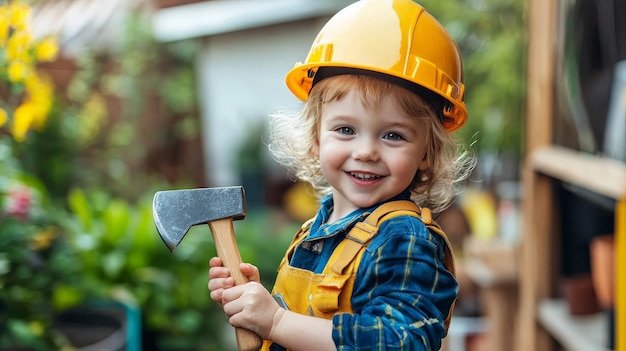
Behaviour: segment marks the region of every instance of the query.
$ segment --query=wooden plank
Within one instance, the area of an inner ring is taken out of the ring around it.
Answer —
[[[616,160],[584,153],[558,146],[552,146],[550,147],[543,147],[535,150],[531,157],[531,162],[535,170],[549,176],[581,187],[596,193],[618,200],[626,195],[626,164]]]
[[[615,266],[616,272],[616,319],[615,324],[616,346],[615,351],[626,351],[626,194],[618,203],[615,214],[616,220],[615,236],[616,244]],[[626,183],[626,179],[623,181]]]
[[[555,273],[557,265],[554,260],[559,256],[558,246],[555,241],[558,237],[558,231],[555,227],[555,219],[558,215],[555,211],[551,179],[535,172],[532,167],[527,166],[524,175],[525,197],[524,201],[522,229],[523,234],[521,250],[519,304],[518,321],[515,344],[518,351],[552,351],[552,339],[548,332],[538,324],[537,316],[539,301],[551,297],[554,289]]]
[[[567,351],[609,351],[607,338],[608,318],[606,312],[602,312],[590,315],[580,316],[574,316],[570,315],[567,304],[563,299],[551,299],[542,301],[539,306],[539,320],[545,328],[549,330],[552,334]]]
[[[554,100],[555,48],[554,41],[556,37],[556,17],[555,13],[556,3],[560,0],[527,0],[528,6],[528,25],[529,40],[528,44],[526,122],[526,155],[532,154],[534,149],[553,143],[553,126]]]
[[[549,296],[552,289],[550,269],[554,269],[550,260],[552,245],[552,220],[554,208],[550,180],[535,173],[527,158],[522,167],[522,182],[524,189],[524,195],[522,199],[522,219],[521,223],[522,237],[520,252],[519,301],[514,343],[516,351],[549,351],[552,345],[551,338],[547,332],[538,326],[537,318],[538,300]],[[551,144],[553,131],[554,72],[555,68],[556,8],[558,0],[527,0],[528,8],[527,16],[528,20],[527,26],[529,35],[527,69],[527,97],[525,155],[532,155],[534,150]]]

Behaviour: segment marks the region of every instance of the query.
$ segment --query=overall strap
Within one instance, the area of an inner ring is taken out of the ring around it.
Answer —
[[[344,269],[351,263],[360,251],[362,247],[366,246],[369,242],[378,232],[380,224],[385,221],[396,217],[406,215],[415,217],[419,219],[431,230],[443,237],[447,241],[445,235],[437,223],[432,220],[432,212],[427,208],[421,208],[411,201],[407,200],[399,200],[382,204],[371,213],[362,221],[356,223],[346,236],[346,243],[341,255],[333,264],[331,270],[337,274],[343,274]]]

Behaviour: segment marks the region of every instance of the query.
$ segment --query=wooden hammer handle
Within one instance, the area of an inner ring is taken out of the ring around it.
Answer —
[[[250,280],[240,271],[239,267],[242,261],[235,238],[232,218],[227,218],[208,222],[216,247],[217,254],[221,258],[223,265],[229,269],[230,273],[234,280],[236,286],[247,283]],[[239,351],[255,351],[259,350],[262,344],[262,340],[258,335],[251,331],[243,328],[236,328],[236,338]]]

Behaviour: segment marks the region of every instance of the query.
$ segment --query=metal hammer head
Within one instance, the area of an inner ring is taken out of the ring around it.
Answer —
[[[236,220],[246,218],[246,202],[243,187],[239,186],[229,187],[206,188],[175,190],[157,192],[153,199],[153,218],[160,236],[171,252],[175,249],[192,226],[230,217]]]

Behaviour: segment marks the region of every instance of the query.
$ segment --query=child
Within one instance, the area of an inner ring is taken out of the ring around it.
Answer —
[[[211,258],[208,285],[212,299],[222,306],[232,325],[248,329],[265,339],[262,350],[438,350],[446,334],[458,290],[452,255],[445,235],[432,219],[432,214],[444,210],[456,194],[456,184],[468,176],[474,163],[473,158],[458,148],[459,144],[449,133],[465,123],[467,114],[463,98],[462,66],[458,49],[444,28],[419,5],[410,0],[363,0],[348,6],[333,17],[318,34],[305,63],[300,63],[287,74],[287,85],[296,96],[307,102],[296,118],[279,115],[273,119],[271,149],[276,159],[288,167],[298,179],[311,183],[321,196],[321,206],[313,219],[305,223],[295,237],[280,266],[275,286],[271,294],[260,283],[258,268],[244,263],[239,268],[252,282],[237,287],[219,258]]]

